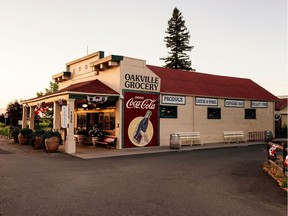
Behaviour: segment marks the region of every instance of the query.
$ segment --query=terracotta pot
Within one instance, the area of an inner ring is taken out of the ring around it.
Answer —
[[[19,143],[22,145],[28,145],[29,143],[29,137],[25,136],[24,136],[20,133],[19,132],[18,137]]]
[[[19,143],[19,141],[18,136],[14,136],[16,137],[13,137],[14,143]]]
[[[33,142],[34,146],[33,145],[34,149],[41,149],[42,148],[43,136],[44,135],[37,135],[36,137],[35,135],[34,144]]]
[[[45,140],[45,144],[46,152],[50,153],[57,152],[60,142],[59,138],[57,137],[49,137],[51,138],[46,138]]]
[[[84,135],[78,135],[78,143],[80,144],[84,144],[85,140],[86,140],[86,136]]]
[[[101,138],[99,137],[92,137],[92,140],[93,146],[97,147],[97,141]]]

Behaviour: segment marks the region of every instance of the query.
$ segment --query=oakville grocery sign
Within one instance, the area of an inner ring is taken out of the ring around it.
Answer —
[[[167,95],[162,95],[162,104],[169,104],[184,105],[186,104],[186,97],[184,96]]]
[[[125,88],[130,89],[140,90],[157,91],[159,86],[160,80],[160,78],[155,76],[142,75],[132,74],[125,74],[124,79],[125,79],[124,84]]]

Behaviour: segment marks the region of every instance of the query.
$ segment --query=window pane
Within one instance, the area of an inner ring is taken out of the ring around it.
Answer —
[[[245,119],[256,119],[256,109],[245,109]]]
[[[210,119],[221,119],[221,109],[219,108],[208,108],[207,111],[207,118]]]
[[[160,117],[163,118],[177,118],[177,106],[160,106]]]

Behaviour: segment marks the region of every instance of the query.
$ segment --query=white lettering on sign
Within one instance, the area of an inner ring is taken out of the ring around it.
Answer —
[[[126,74],[124,75],[125,80],[126,80],[124,84],[125,88],[132,89],[139,89],[144,90],[157,91],[159,84],[159,77],[146,76],[142,75]]]
[[[63,128],[67,128],[68,120],[68,107],[65,105],[63,105],[62,108],[62,113],[61,118],[62,116],[61,121],[61,127]]]
[[[137,100],[137,97],[133,98],[130,98],[126,103],[126,108],[131,109],[131,108],[142,109],[155,109],[157,99],[151,99]]]
[[[225,107],[242,107],[240,108],[244,107],[244,101],[242,100],[230,100],[226,99],[225,102]]]
[[[268,106],[268,102],[266,101],[251,101],[251,108],[267,108]]]
[[[196,97],[195,100],[195,104],[198,105],[213,106],[218,106],[218,100],[214,98],[204,98]]]
[[[165,104],[174,104],[185,105],[186,103],[186,98],[185,96],[181,96],[167,95],[162,95],[162,103]]]

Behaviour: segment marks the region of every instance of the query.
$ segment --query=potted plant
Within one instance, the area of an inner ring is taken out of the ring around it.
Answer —
[[[19,143],[18,137],[20,129],[19,127],[12,127],[11,134],[12,139],[13,137],[14,143]]]
[[[104,131],[103,133],[97,126],[95,126],[87,133],[92,136],[92,142],[94,146],[96,146],[96,142],[104,135]]]
[[[43,148],[44,148],[46,152],[50,153],[57,152],[59,145],[63,144],[62,143],[62,139],[61,134],[59,131],[54,131],[50,130],[52,131],[46,131],[43,136],[44,142]]]
[[[31,135],[33,131],[31,129],[27,128],[24,128],[20,129],[18,136],[19,143],[22,145],[26,145],[29,144],[30,136]]]
[[[45,130],[40,128],[38,129],[36,129],[30,136],[30,142],[31,146],[35,149],[41,149],[43,146],[44,137],[42,136],[45,134]]]
[[[80,144],[84,144],[85,140],[86,140],[87,132],[84,130],[80,130],[76,132],[77,138],[78,143]]]

